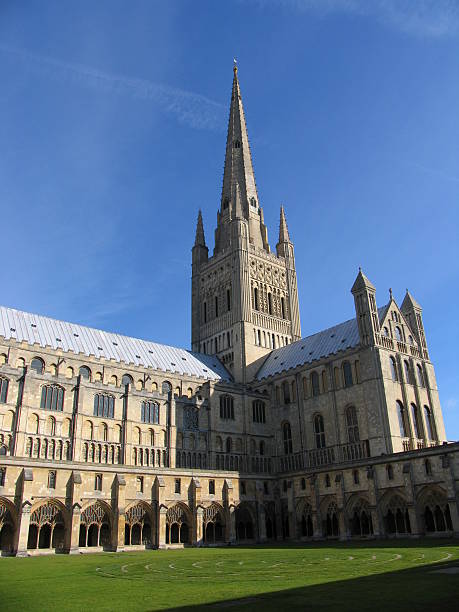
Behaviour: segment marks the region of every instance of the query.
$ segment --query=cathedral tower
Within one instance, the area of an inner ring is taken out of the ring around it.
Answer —
[[[192,287],[192,350],[212,354],[217,354],[239,383],[250,381],[258,367],[256,363],[271,350],[297,340],[301,337],[294,249],[288,232],[284,208],[281,208],[279,238],[275,254],[271,252],[262,210],[257,191],[237,71],[235,66],[232,90],[221,201],[218,212],[213,256],[209,258],[204,236],[202,217],[199,212],[193,256]]]

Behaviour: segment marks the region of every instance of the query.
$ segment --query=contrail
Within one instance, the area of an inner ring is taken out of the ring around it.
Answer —
[[[87,66],[60,61],[49,57],[37,55],[21,49],[0,45],[0,51],[14,56],[30,67],[36,72],[52,78],[68,81],[108,93],[129,96],[133,98],[152,102],[165,112],[173,115],[181,122],[193,128],[220,131],[225,130],[225,115],[226,111],[224,105],[216,102],[202,95],[146,80],[110,74]]]

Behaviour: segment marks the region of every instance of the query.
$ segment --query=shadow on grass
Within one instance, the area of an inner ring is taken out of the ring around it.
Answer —
[[[233,598],[214,602],[209,604],[175,607],[169,610],[180,612],[234,610],[238,612],[319,611],[353,612],[357,611],[413,612],[420,611],[459,612],[459,559],[449,561],[432,563],[413,568],[327,582],[295,588],[250,595],[238,598],[236,591]],[[315,543],[294,548],[321,548],[341,550],[361,548],[381,549],[434,548],[459,545],[457,540],[424,540],[420,541],[406,540],[386,541]],[[293,546],[278,545],[270,545],[269,548],[289,549]],[[243,548],[267,548],[262,546],[242,547]]]

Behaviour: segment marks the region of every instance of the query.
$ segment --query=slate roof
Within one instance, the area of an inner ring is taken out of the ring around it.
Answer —
[[[302,339],[285,347],[281,347],[272,351],[258,372],[256,379],[260,380],[279,373],[320,359],[357,346],[361,343],[356,319],[352,319]]]
[[[183,349],[104,331],[10,308],[0,306],[0,336],[20,342],[26,342],[30,345],[36,344],[44,348],[59,349],[81,355],[100,357],[129,365],[137,365],[165,372],[173,372],[209,380],[231,380],[231,376],[216,356],[200,354]]]

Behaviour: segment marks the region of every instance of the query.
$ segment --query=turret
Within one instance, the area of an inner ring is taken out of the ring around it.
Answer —
[[[301,336],[301,330],[299,310],[296,269],[295,263],[294,248],[289,235],[284,207],[282,205],[280,210],[279,239],[276,248],[277,256],[285,260],[288,290],[288,299],[291,327],[292,341],[300,340]]]
[[[424,358],[428,360],[428,354],[422,318],[422,308],[419,304],[413,297],[407,289],[405,297],[401,306],[401,311],[405,318],[411,330],[415,336],[419,346],[421,348]]]
[[[376,340],[376,334],[379,334],[380,328],[379,319],[375,297],[376,289],[369,279],[365,276],[359,267],[359,272],[353,285],[351,291],[354,297],[356,313],[361,344],[369,346],[375,344]]]

